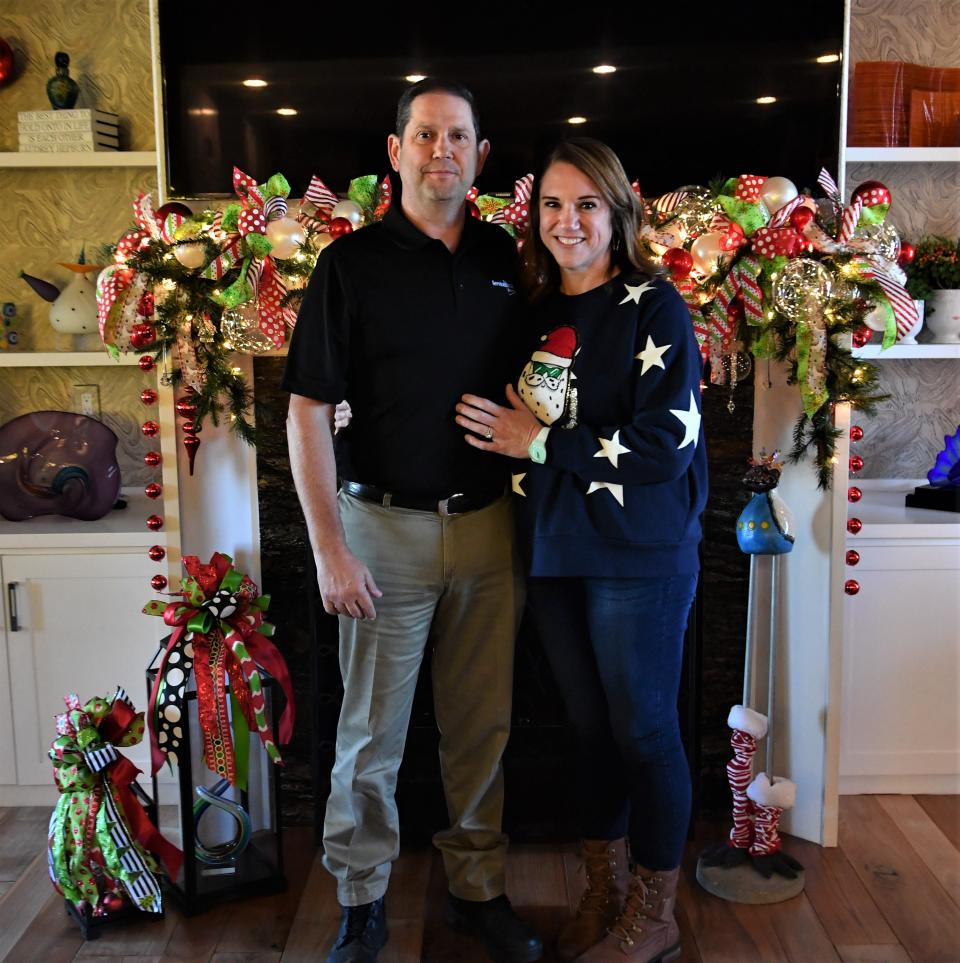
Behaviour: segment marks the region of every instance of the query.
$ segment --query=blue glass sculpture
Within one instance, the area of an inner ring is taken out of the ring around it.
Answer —
[[[960,486],[960,425],[957,430],[952,436],[944,436],[944,449],[938,454],[933,468],[928,472],[927,477],[930,484],[936,486]]]
[[[120,488],[120,471],[116,456],[117,436],[99,420],[75,413],[59,411],[37,411],[18,417],[0,427],[0,514],[10,521],[22,521],[39,515],[58,514],[85,520],[100,519],[114,507]]]

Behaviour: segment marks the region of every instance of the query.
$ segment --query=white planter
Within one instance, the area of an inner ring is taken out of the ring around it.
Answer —
[[[927,301],[926,325],[932,336],[932,341],[936,343],[960,343],[960,289],[946,289],[935,291]]]

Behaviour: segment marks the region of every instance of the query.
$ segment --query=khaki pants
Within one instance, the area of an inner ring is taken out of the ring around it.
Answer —
[[[338,502],[349,549],[369,567],[384,597],[376,601],[376,621],[340,618],[340,663],[344,689],[324,832],[324,864],[336,879],[340,905],[360,905],[381,897],[387,889],[391,864],[399,852],[398,815],[394,797],[420,664],[427,646],[431,653],[435,713],[440,733],[440,765],[451,827],[435,835],[434,843],[442,852],[451,892],[464,899],[485,900],[503,893],[506,838],[501,831],[503,788],[501,756],[509,735],[515,634],[522,604],[522,578],[515,550],[511,502],[508,496],[479,511],[453,517],[377,505],[340,493]]]

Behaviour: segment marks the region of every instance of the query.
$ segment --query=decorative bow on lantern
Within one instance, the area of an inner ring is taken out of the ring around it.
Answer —
[[[146,614],[160,615],[173,630],[162,651],[150,697],[149,708],[152,765],[154,774],[168,757],[176,763],[185,717],[185,689],[191,668],[194,673],[200,726],[202,731],[206,765],[212,772],[242,788],[246,786],[248,762],[246,749],[250,731],[257,731],[269,757],[276,763],[282,762],[267,719],[259,665],[279,682],[286,702],[280,721],[279,742],[286,745],[292,735],[295,712],[291,679],[283,657],[269,639],[274,627],[263,620],[270,598],[260,594],[251,579],[233,566],[231,557],[217,552],[206,565],[195,556],[183,556],[182,563],[189,576],[182,580],[181,601],[166,603],[152,600],[143,610]],[[233,708],[234,733],[231,739],[227,681]]]
[[[123,689],[118,688],[112,700],[95,698],[82,705],[76,695],[65,696],[67,710],[56,719],[57,737],[48,753],[54,767],[54,777],[61,795],[50,823],[48,869],[55,887],[76,906],[88,903],[97,916],[122,906],[121,889],[140,910],[157,913],[162,911],[161,886],[156,876],[160,861],[172,879],[177,877],[182,859],[182,852],[162,837],[151,822],[134,792],[138,769],[117,750],[139,744],[144,733],[143,713],[137,713]]]

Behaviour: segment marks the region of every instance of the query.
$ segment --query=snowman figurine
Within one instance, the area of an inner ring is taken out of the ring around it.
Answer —
[[[76,263],[59,262],[59,266],[72,270],[74,276],[63,290],[50,282],[21,272],[20,276],[38,295],[51,303],[49,318],[51,325],[58,333],[78,336],[76,346],[79,350],[100,348],[98,328],[96,292],[96,275],[103,265],[86,264],[83,249]]]

